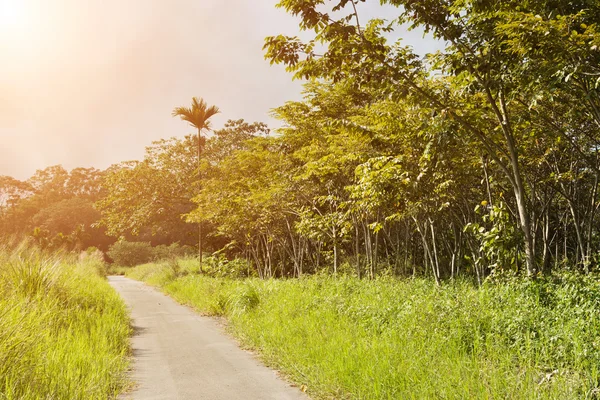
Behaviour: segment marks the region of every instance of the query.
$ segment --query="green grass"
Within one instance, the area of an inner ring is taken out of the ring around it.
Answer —
[[[101,275],[105,272],[103,263],[92,258],[80,260],[68,255],[49,255],[30,248],[22,247],[14,251],[0,250],[0,399],[101,399],[114,398],[126,388],[130,329],[128,313],[122,301]]]
[[[166,293],[206,314],[227,316],[231,330],[246,345],[258,350],[266,363],[280,369],[299,385],[306,385],[313,398],[338,399],[581,399],[598,397],[600,357],[600,285],[597,277],[565,274],[534,282],[515,278],[499,280],[479,289],[467,282],[456,282],[439,287],[430,281],[381,279],[370,281],[347,278],[315,277],[298,280],[272,281],[211,279],[181,270],[178,277],[167,264],[148,264],[131,270],[129,276],[160,286]]]

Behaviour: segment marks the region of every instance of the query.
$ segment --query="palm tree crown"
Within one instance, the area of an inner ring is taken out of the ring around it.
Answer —
[[[220,112],[219,108],[215,106],[208,107],[207,103],[201,98],[192,97],[192,107],[178,107],[174,109],[172,115],[175,117],[179,116],[183,120],[188,122],[200,132],[206,129],[210,129],[210,123],[209,119]]]

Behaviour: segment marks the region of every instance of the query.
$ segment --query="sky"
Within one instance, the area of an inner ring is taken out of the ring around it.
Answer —
[[[281,34],[299,35],[298,20],[275,7],[277,0],[0,0],[0,174],[26,179],[38,169],[60,164],[66,168],[87,167],[105,168],[117,162],[142,158],[145,147],[155,140],[192,133],[194,129],[170,115],[174,107],[190,105],[192,96],[201,97],[223,111],[212,120],[213,128],[220,128],[229,118],[268,122],[274,128],[278,123],[269,117],[270,110],[288,101],[301,99],[301,82],[292,79],[282,66],[271,66],[265,58],[262,49],[265,36]],[[421,54],[435,50],[438,44],[419,33],[402,31],[398,34]],[[381,7],[373,0],[359,6],[364,20],[374,17],[392,17],[398,11]]]

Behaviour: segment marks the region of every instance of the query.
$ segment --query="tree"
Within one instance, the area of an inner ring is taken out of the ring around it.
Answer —
[[[334,273],[338,271],[343,252],[342,247],[347,240],[350,215],[348,208],[349,193],[346,188],[353,183],[355,168],[374,154],[374,133],[367,128],[364,118],[365,106],[376,99],[368,93],[353,88],[348,82],[340,82],[336,84],[313,82],[305,84],[304,102],[289,102],[273,111],[274,116],[286,124],[280,129],[281,141],[288,150],[293,169],[289,173],[293,175],[294,186],[288,191],[298,193],[295,212],[298,218],[295,229],[305,239],[314,243],[318,253],[323,249],[331,250]]]
[[[105,196],[95,204],[102,212],[102,224],[106,226],[109,234],[116,237],[125,237],[131,240],[152,242],[154,244],[165,244],[175,242],[188,245],[195,242],[195,234],[192,226],[183,220],[183,216],[192,210],[194,206],[191,200],[195,193],[197,178],[193,161],[196,145],[194,137],[188,136],[183,139],[174,138],[157,141],[147,148],[143,161],[131,161],[112,166],[107,172],[104,180]]]
[[[277,251],[284,249],[277,242],[286,236],[279,230],[286,217],[286,210],[289,200],[285,190],[286,186],[285,168],[282,163],[285,159],[281,153],[273,149],[274,138],[257,137],[250,141],[247,149],[235,151],[214,168],[205,182],[200,193],[194,200],[200,206],[188,216],[192,221],[209,221],[217,227],[216,233],[230,240],[229,248],[235,246],[248,257],[253,259],[260,277],[275,277],[278,264]]]
[[[75,240],[72,243],[74,249],[83,249],[92,245],[96,247],[106,249],[108,244],[104,229],[95,226],[100,217],[100,212],[93,207],[93,203],[89,200],[81,197],[74,197],[56,202],[40,210],[32,219],[34,226],[46,232],[52,237],[59,235],[67,236],[72,235]]]
[[[215,226],[214,236],[228,242],[227,249],[236,248],[247,255],[253,255],[259,276],[270,276],[273,271],[272,250],[274,246],[272,231],[272,215],[281,215],[273,210],[284,203],[281,197],[277,197],[276,185],[278,176],[276,172],[281,170],[279,154],[269,147],[275,138],[267,137],[269,130],[264,123],[247,123],[242,120],[230,121],[207,141],[202,167],[203,185],[198,195],[194,200],[198,205],[197,209],[188,214],[188,221],[210,223]]]
[[[188,122],[192,126],[196,128],[198,132],[197,157],[198,178],[200,178],[202,146],[205,139],[202,135],[203,130],[211,130],[210,118],[219,113],[220,111],[218,107],[214,106],[209,107],[205,101],[201,98],[200,99],[193,97],[191,107],[178,107],[174,109],[172,115],[175,117],[179,117],[183,120]],[[198,222],[198,239],[200,271],[202,271],[202,223]]]

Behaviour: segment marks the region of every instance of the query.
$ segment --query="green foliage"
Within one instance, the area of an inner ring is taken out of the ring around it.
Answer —
[[[195,234],[196,230],[182,219],[182,215],[193,209],[191,199],[198,186],[197,168],[194,163],[196,140],[190,136],[183,139],[174,138],[157,141],[148,147],[143,161],[125,162],[111,167],[106,173],[103,184],[107,191],[106,195],[95,204],[102,213],[102,224],[106,227],[109,234],[115,237],[124,237],[128,240],[149,241],[155,244],[169,244],[175,242],[186,244],[193,244],[197,238]]]
[[[252,269],[249,262],[245,260],[237,258],[230,260],[226,258],[224,254],[215,254],[205,258],[204,265],[204,273],[212,277],[223,278],[227,277],[233,279],[251,277],[256,275],[254,269]]]
[[[76,168],[69,172],[60,166],[53,166],[36,172],[31,178],[24,182],[5,177],[0,178],[0,235],[5,242],[8,236],[15,236],[20,240],[26,238],[34,240],[38,246],[48,249],[59,249],[80,250],[93,244],[105,250],[112,241],[105,234],[105,229],[97,225],[101,215],[94,207],[94,202],[105,193],[101,183],[103,172],[94,169]]]
[[[173,243],[169,245],[159,245],[152,248],[152,260],[158,260],[156,261],[175,259],[193,255],[196,251],[193,247],[189,246],[181,246],[177,243]]]
[[[213,167],[235,151],[245,148],[245,142],[256,135],[268,133],[268,128],[262,123],[249,124],[241,120],[227,122],[224,128],[216,131],[213,137],[208,140],[191,135],[181,139],[174,138],[155,142],[147,148],[144,160],[140,162],[127,162],[112,167],[107,173],[104,183],[107,193],[97,204],[102,213],[102,222],[112,236],[123,237],[130,241],[149,241],[154,245],[169,244],[177,242],[183,245],[196,245],[198,241],[198,228],[189,223],[197,220],[193,213],[195,206],[192,200],[199,190],[200,185],[199,176],[208,177],[213,175]],[[204,123],[194,118],[210,118],[214,111],[194,109],[201,106],[201,99],[190,110],[178,109],[185,120],[196,121],[200,130],[205,129]],[[208,250],[217,250],[227,243],[211,234],[212,228],[209,224],[203,223],[203,240]],[[204,152],[201,163],[197,163],[200,152]],[[190,215],[187,223],[185,215]]]
[[[48,231],[51,235],[55,235],[59,233],[67,233],[74,232],[79,225],[90,227],[100,219],[100,213],[93,208],[93,203],[86,199],[74,197],[74,198],[62,200],[47,207],[36,214],[33,219],[35,226]]]
[[[199,131],[199,135],[202,130],[210,130],[210,118],[221,112],[217,106],[210,106],[201,98],[192,97],[192,107],[178,107],[173,110],[172,116],[181,118]]]
[[[137,242],[119,241],[112,245],[107,253],[107,254],[116,265],[131,267],[133,266],[147,263],[153,259],[154,255],[153,249],[150,243],[146,242]]]
[[[169,245],[160,245],[153,247],[149,242],[130,242],[122,240],[111,246],[107,254],[112,260],[114,264],[120,267],[130,267],[147,263],[151,261],[173,260],[192,255],[195,251],[194,247],[186,246],[181,246],[177,243],[173,243]]]
[[[313,398],[379,399],[384,398],[500,398],[527,399],[592,398],[598,390],[600,375],[600,320],[600,289],[597,276],[574,273],[562,273],[535,281],[522,279],[509,274],[496,274],[479,289],[464,280],[437,287],[432,281],[417,279],[402,281],[388,278],[368,281],[351,278],[334,279],[324,276],[295,280],[277,281],[216,279],[193,275],[153,282],[179,301],[207,314],[227,316],[230,328],[245,344],[258,350],[265,361],[284,372],[299,385],[306,385]]]
[[[209,170],[199,195],[194,200],[199,207],[188,215],[188,220],[198,222],[207,222],[216,227],[216,235],[228,239],[228,248],[237,250],[236,255],[244,251],[254,254],[255,263],[254,268],[260,276],[273,276],[275,267],[272,257],[269,261],[267,254],[272,251],[275,239],[280,227],[274,223],[283,214],[286,203],[286,197],[289,193],[285,184],[286,178],[280,168],[283,156],[274,150],[272,140],[262,137],[256,137],[245,142],[243,150],[232,151],[232,155],[221,160]]]
[[[363,93],[370,106],[340,116],[344,126],[354,123],[369,132],[378,154],[357,169],[361,185],[353,187],[355,194],[369,193],[357,198],[359,205],[384,214],[388,222],[411,218],[422,241],[425,264],[431,264],[437,280],[448,271],[454,276],[457,261],[481,246],[472,244],[472,236],[459,233],[468,223],[475,223],[473,214],[464,209],[475,208],[470,193],[494,203],[505,202],[511,214],[509,223],[521,231],[518,251],[529,275],[549,267],[552,254],[549,248],[561,241],[555,233],[564,217],[563,243],[575,242],[564,246],[562,258],[575,259],[587,269],[593,245],[597,245],[597,196],[600,93],[598,3],[589,2],[545,1],[506,1],[496,2],[385,0],[387,22],[377,18],[365,22],[360,2],[343,0],[282,0],[277,6],[300,18],[299,26],[307,40],[281,35],[265,38],[266,59],[285,65],[297,78],[337,83]],[[399,40],[391,44],[394,29],[420,29],[437,40],[442,50],[422,56]],[[482,159],[481,188],[472,178],[476,159]],[[444,242],[463,242],[446,254],[439,254]],[[372,227],[382,226],[377,217],[364,221]],[[377,165],[377,160],[393,160],[395,165]],[[329,122],[325,114],[317,117],[322,126]],[[296,118],[291,125],[294,130],[304,124]],[[337,156],[334,146],[323,153]],[[391,144],[390,154],[380,145]],[[401,182],[400,188],[393,188],[393,182]],[[362,104],[353,97],[353,106]],[[555,265],[560,261],[554,250]],[[344,130],[336,127],[336,135]]]
[[[0,250],[0,399],[42,399],[57,398],[66,399],[115,398],[126,389],[130,330],[127,310],[121,299],[97,273],[104,263],[91,257],[77,263],[72,256],[50,255],[31,248],[21,247],[11,252]]]
[[[474,252],[475,258],[473,261],[475,268],[487,269],[497,272],[511,269],[518,271],[517,257],[518,257],[519,232],[516,232],[514,225],[510,221],[510,217],[505,205],[501,203],[497,206],[487,204],[476,207],[476,211],[483,213],[482,219],[482,223],[473,223],[465,225],[465,231],[470,233],[477,239],[479,246],[478,251]]]

